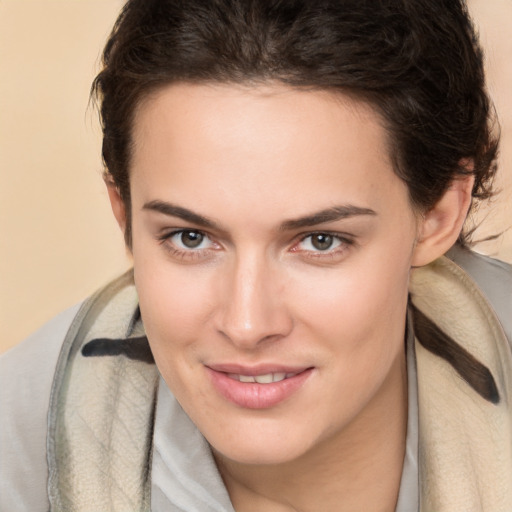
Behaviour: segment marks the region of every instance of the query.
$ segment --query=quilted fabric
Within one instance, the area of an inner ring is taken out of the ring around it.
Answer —
[[[449,363],[426,349],[419,340],[421,333],[416,331],[416,348],[418,377],[420,502],[422,512],[480,511],[505,512],[512,510],[512,419],[511,412],[512,374],[512,356],[508,342],[494,313],[472,280],[457,265],[443,257],[431,265],[414,271],[411,286],[412,301],[425,315],[435,320],[436,325],[487,368],[494,379],[499,396],[499,403],[493,403],[476,393],[472,388]]]
[[[141,322],[131,325],[138,302],[131,276],[127,275],[108,287],[85,304],[68,334],[59,363],[52,398],[49,437],[49,461],[50,471],[49,494],[52,511],[81,512],[150,511],[150,477],[153,416],[157,389],[158,373],[154,364],[125,356],[83,357],[83,349],[91,340],[127,338],[138,342],[144,334]]]

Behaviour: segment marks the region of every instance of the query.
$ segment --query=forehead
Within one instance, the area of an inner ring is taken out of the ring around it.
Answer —
[[[390,162],[387,135],[379,115],[368,105],[340,94],[314,90],[300,90],[281,85],[250,86],[174,84],[160,90],[142,102],[136,112],[133,133],[134,145],[131,168],[132,196],[147,201],[151,200],[181,197],[186,201],[214,203],[218,198],[218,206],[238,200],[250,204],[273,203],[307,200],[313,208],[322,208],[341,201],[374,202],[385,189],[403,191],[404,186],[394,173]]]

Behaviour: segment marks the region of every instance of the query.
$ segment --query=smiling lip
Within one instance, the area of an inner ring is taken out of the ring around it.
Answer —
[[[216,390],[229,401],[240,407],[251,409],[266,409],[277,405],[288,398],[300,388],[311,375],[313,368],[309,367],[296,368],[270,365],[249,368],[237,365],[217,365],[205,367]]]

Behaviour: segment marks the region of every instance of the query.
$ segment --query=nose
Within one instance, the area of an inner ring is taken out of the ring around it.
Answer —
[[[239,256],[229,272],[229,277],[225,279],[221,288],[220,306],[216,316],[216,324],[217,330],[239,348],[247,350],[253,349],[267,341],[277,340],[287,336],[293,328],[293,320],[287,304],[284,287],[280,278],[278,269],[274,268],[263,259],[253,256]]]

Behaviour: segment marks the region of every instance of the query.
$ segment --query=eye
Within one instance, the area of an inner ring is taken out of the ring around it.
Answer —
[[[179,249],[184,250],[198,250],[211,248],[213,244],[211,240],[202,232],[195,230],[183,230],[172,233],[172,235],[168,237],[168,240]]]
[[[178,262],[188,263],[203,262],[212,259],[218,251],[222,249],[222,246],[214,240],[206,233],[202,231],[194,229],[176,229],[169,232],[165,232],[157,236],[157,240],[167,254],[173,259]]]
[[[343,242],[340,238],[334,235],[327,233],[312,233],[303,238],[298,245],[298,249],[303,251],[322,252],[326,252],[334,250],[341,246]]]

